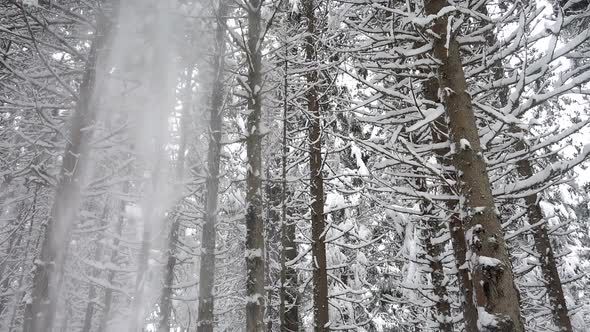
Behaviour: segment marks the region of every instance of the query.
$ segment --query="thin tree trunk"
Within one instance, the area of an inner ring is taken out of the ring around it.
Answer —
[[[143,78],[146,82],[146,91],[150,97],[145,116],[137,114],[136,120],[141,121],[155,131],[150,133],[144,132],[135,143],[152,152],[146,157],[151,167],[146,168],[149,172],[150,181],[141,206],[142,215],[139,221],[143,221],[143,232],[137,266],[137,271],[129,327],[129,332],[143,331],[147,314],[145,301],[150,255],[151,250],[154,246],[154,235],[164,220],[161,202],[166,199],[162,194],[162,189],[165,185],[164,170],[166,166],[165,141],[167,133],[166,124],[170,112],[174,106],[175,82],[172,77],[172,60],[169,53],[169,44],[171,21],[171,3],[166,1],[156,1],[144,3],[146,1],[138,1],[135,6],[141,4],[155,18],[149,23],[158,26],[154,33],[146,39],[153,44],[147,51],[153,54],[147,64],[155,67]]]
[[[119,208],[119,214],[115,231],[115,234],[112,246],[113,250],[110,257],[109,263],[114,263],[119,253],[117,249],[119,245],[123,229],[125,218],[124,216],[126,204],[126,200],[121,200]],[[106,331],[108,322],[110,316],[113,296],[113,288],[106,288],[104,298],[104,306],[98,332],[102,332]],[[115,270],[110,270],[107,275],[107,285],[111,285],[115,277]],[[128,194],[130,189],[130,181],[125,181],[123,185],[122,192],[124,194]]]
[[[41,185],[38,182],[35,187],[33,197],[31,209],[31,213],[30,220],[27,227],[28,231],[26,235],[26,244],[24,247],[24,261],[28,261],[30,251],[31,252],[36,252],[38,248],[38,241],[34,241],[32,236],[33,228],[34,216],[37,210],[37,201]],[[17,318],[17,314],[22,306],[16,302],[22,299],[24,292],[22,289],[17,291],[15,295],[15,299],[11,314],[10,322],[8,326],[10,331],[15,331],[19,325],[16,324]],[[22,268],[17,284],[23,286],[23,281],[27,276],[29,272]],[[28,304],[25,300],[24,309],[26,310]],[[33,246],[30,245],[34,242]]]
[[[172,222],[168,238],[167,251],[167,260],[164,273],[164,281],[160,297],[160,306],[159,306],[161,317],[159,324],[159,330],[163,332],[171,331],[170,320],[172,309],[172,289],[174,276],[174,272],[177,262],[175,250],[179,235],[180,221],[178,217],[172,212],[170,219]],[[190,64],[187,68],[187,77],[185,82],[185,86],[183,108],[180,123],[180,140],[176,165],[176,178],[180,181],[183,177],[185,165],[185,154],[187,143],[187,127],[192,106],[193,89],[192,79],[193,75],[194,65]]]
[[[296,332],[300,330],[299,321],[299,301],[297,272],[293,266],[293,262],[298,256],[298,245],[296,241],[296,226],[294,222],[288,220],[288,215],[285,208],[285,212],[283,215],[284,231],[282,234],[283,238],[284,264],[285,273],[283,286],[282,289],[284,299],[283,304],[285,310],[280,312],[284,313],[284,323],[281,332]]]
[[[23,217],[25,207],[23,203],[19,203],[17,206],[18,213],[15,219],[15,224],[18,228],[14,230],[9,239],[7,248],[6,249],[6,256],[2,258],[2,262],[0,265],[0,313],[0,317],[2,316],[7,308],[6,304],[8,300],[6,295],[3,294],[8,291],[12,278],[11,264],[9,264],[10,257],[14,248],[19,246],[23,237],[19,224]]]
[[[172,299],[174,275],[174,272],[177,261],[175,254],[175,248],[178,240],[178,236],[180,221],[177,216],[172,215],[171,218],[173,218],[168,238],[167,255],[168,255],[164,273],[163,287],[161,291],[159,309],[161,316],[159,324],[159,331],[164,332],[170,331],[171,327]]]
[[[297,274],[291,263],[298,255],[298,249],[296,241],[295,243],[296,235],[295,223],[288,221],[287,205],[288,191],[287,182],[288,142],[287,137],[289,108],[288,99],[289,88],[288,79],[288,64],[289,48],[287,43],[285,43],[285,50],[283,106],[282,150],[281,173],[282,184],[281,197],[281,258],[281,273],[280,306],[279,310],[280,320],[280,332],[295,332],[299,331],[299,321],[297,287]]]
[[[429,225],[426,230],[426,236],[425,241],[427,253],[429,257],[429,264],[431,277],[434,290],[434,294],[436,297],[436,310],[432,317],[438,324],[438,330],[442,332],[453,332],[453,327],[450,310],[450,306],[445,275],[444,276],[443,265],[440,258],[441,253],[443,252],[440,245],[432,243],[432,239],[437,237],[441,228],[436,220],[427,220],[427,223],[437,223],[434,225]]]
[[[562,287],[562,285],[557,267],[557,263],[547,230],[547,224],[539,204],[539,198],[537,194],[532,194],[524,198],[526,204],[528,220],[530,225],[536,225],[532,230],[536,250],[539,255],[539,261],[550,303],[554,322],[561,331],[568,332],[572,332],[573,328],[568,314],[568,310]],[[527,158],[517,162],[518,171],[520,176],[525,179],[533,176],[533,169],[531,163]],[[519,150],[525,150],[525,142],[519,141],[516,147]]]
[[[447,288],[447,283],[443,268],[444,267],[440,257],[444,250],[444,244],[436,244],[431,241],[439,236],[442,229],[440,221],[435,218],[427,217],[432,215],[433,207],[428,201],[423,201],[421,205],[421,209],[424,216],[421,221],[421,225],[423,236],[424,246],[426,250],[428,265],[429,266],[433,289],[433,292],[436,298],[435,307],[437,309],[432,311],[432,318],[438,325],[438,331],[445,332],[453,332],[453,325],[450,309],[450,305]],[[419,188],[426,193],[428,189],[424,179],[418,181]]]
[[[261,92],[262,86],[261,4],[261,0],[249,0],[248,7],[248,29],[247,52],[249,97],[248,102],[249,113],[247,119],[247,175],[246,184],[247,188],[246,197],[247,210],[246,215],[246,267],[247,271],[246,290],[247,299],[246,308],[246,332],[261,332],[265,329],[264,318],[264,292],[264,284],[265,278],[263,257],[264,243],[264,228],[262,214],[261,179],[262,171],[261,148],[262,135],[260,126],[261,122],[262,100]]]
[[[447,33],[448,14],[436,19],[432,30],[439,37],[434,40],[434,57],[440,60],[439,75],[439,91],[445,94],[443,102],[449,121],[450,144],[454,144],[453,164],[458,172],[460,200],[460,207],[465,215],[464,220],[467,227],[466,239],[469,244],[472,278],[477,306],[482,308],[479,314],[479,323],[485,328],[498,331],[509,331],[522,332],[524,328],[520,314],[519,295],[514,283],[511,263],[500,222],[496,213],[491,187],[481,149],[479,135],[461,62],[458,42],[454,33]],[[435,15],[443,8],[449,5],[446,0],[431,0],[426,3],[425,10],[427,15]],[[482,319],[482,315],[489,316],[490,319]]]
[[[273,295],[277,289],[274,282],[278,274],[276,268],[271,267],[271,262],[277,261],[276,253],[280,250],[280,236],[279,227],[281,220],[281,214],[280,210],[281,204],[281,192],[282,188],[280,183],[273,181],[273,176],[270,168],[275,166],[274,161],[277,159],[272,152],[267,160],[266,167],[266,184],[265,193],[267,202],[266,205],[266,220],[265,235],[266,233],[265,262],[266,279],[267,289],[267,301],[265,317],[266,317],[266,332],[273,332],[273,325],[276,320],[278,312],[272,305]],[[269,118],[268,122],[272,121]]]
[[[326,246],[325,242],[324,197],[322,166],[322,156],[321,119],[317,88],[319,82],[318,71],[313,67],[307,74],[307,109],[310,119],[309,137],[310,159],[310,183],[311,209],[312,237],[313,291],[314,331],[319,332],[329,331],[329,315]],[[314,0],[304,0],[304,14],[307,20],[307,35],[305,39],[305,52],[307,62],[313,66],[317,61],[315,39],[316,29],[315,25]]]
[[[215,264],[216,233],[218,206],[218,199],[222,130],[222,115],[224,99],[224,74],[226,19],[228,8],[226,0],[219,0],[218,17],[215,38],[215,49],[213,69],[214,79],[210,108],[208,154],[207,158],[207,174],[204,224],[202,229],[199,289],[199,307],[197,325],[197,332],[212,332],[215,325],[214,306]]]
[[[543,222],[543,214],[539,204],[539,198],[537,194],[532,194],[524,198],[527,208],[527,216],[530,225],[537,225],[532,230],[533,237],[536,251],[540,258],[539,261],[547,290],[553,318],[555,324],[561,331],[568,332],[572,332],[573,328],[568,313],[568,309],[564,295],[555,257],[546,226],[546,222]],[[533,168],[531,163],[528,158],[517,161],[517,171],[521,178],[525,179],[533,176]],[[500,60],[496,62],[494,68],[494,79],[501,79],[504,75],[504,69]],[[509,89],[506,87],[500,90],[499,95],[500,105],[503,107],[508,104],[508,99]],[[486,38],[488,45],[492,45],[496,42],[496,38],[491,29]],[[527,150],[526,144],[523,140],[519,140],[515,146],[516,150],[521,151]],[[480,9],[483,14],[488,15],[487,7],[484,4]],[[513,124],[509,131],[516,132],[522,131]],[[513,107],[517,107],[518,103],[514,103]]]
[[[94,315],[94,304],[95,298],[97,294],[96,285],[92,284],[89,290],[87,307],[86,307],[82,331],[85,332],[89,332],[92,327],[92,319]],[[100,258],[102,250],[103,249],[98,247],[101,245],[97,241],[97,247],[95,251],[95,258]],[[97,272],[92,272],[95,278],[98,274]]]
[[[83,324],[82,332],[90,332],[92,325],[92,319],[94,315],[95,309],[95,304],[97,293],[96,285],[92,283],[89,288],[88,301],[86,308],[85,313]],[[104,234],[101,234],[95,244],[96,246],[94,254],[94,261],[101,261],[103,254],[104,248],[102,242],[104,239]],[[104,208],[101,220],[107,220],[108,216],[108,211],[109,207],[107,198]],[[92,268],[92,276],[95,278],[99,276],[101,271],[98,269]]]
[[[530,225],[537,225],[532,230],[535,247],[539,256],[539,261],[547,290],[553,318],[555,324],[561,331],[568,332],[572,332],[573,328],[568,314],[568,310],[561,283],[556,260],[546,227],[546,222],[543,222],[543,214],[539,204],[539,198],[537,194],[532,194],[524,198],[527,208],[527,216]],[[528,158],[517,161],[517,170],[520,177],[524,179],[531,177],[533,174],[533,168]],[[497,80],[504,77],[504,69],[500,60],[494,64],[493,78]],[[499,94],[500,106],[505,107],[508,103],[509,90],[507,86],[500,90]],[[491,29],[486,38],[486,40],[489,46],[494,45],[497,40]],[[518,140],[515,146],[516,150],[521,151],[527,151],[527,146],[523,140]],[[484,15],[488,15],[487,7],[484,5],[479,9]],[[516,132],[521,132],[521,130],[512,124],[509,131]],[[517,107],[518,103],[514,103],[513,107]]]
[[[98,15],[95,37],[90,50],[79,92],[79,98],[73,117],[68,142],[65,149],[59,183],[57,187],[54,203],[43,234],[43,243],[34,272],[33,285],[31,292],[31,303],[26,306],[23,328],[24,332],[31,332],[52,331],[57,304],[58,288],[61,282],[65,256],[64,243],[69,243],[71,225],[77,214],[80,201],[80,183],[87,153],[87,138],[90,133],[82,131],[94,121],[94,113],[92,109],[92,102],[96,78],[97,61],[106,51],[106,44],[112,29],[112,25],[104,12]],[[111,13],[116,13],[119,1],[113,0]]]

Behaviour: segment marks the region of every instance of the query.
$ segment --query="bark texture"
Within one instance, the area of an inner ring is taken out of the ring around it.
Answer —
[[[491,187],[481,149],[478,130],[460,58],[459,45],[456,39],[455,32],[447,31],[448,13],[436,19],[432,30],[436,35],[433,46],[435,58],[441,62],[438,69],[439,89],[449,122],[449,136],[455,150],[452,156],[454,166],[458,172],[459,206],[466,229],[466,238],[468,245],[467,259],[470,263],[475,298],[479,313],[479,321],[484,329],[495,331],[524,331],[519,304],[519,294],[514,283],[511,264],[507,248],[492,196]],[[429,0],[425,8],[426,14],[436,15],[443,8],[449,5],[446,0]],[[482,319],[482,315],[491,315],[490,319]]]
[[[246,217],[246,251],[245,256],[247,273],[246,286],[247,301],[246,306],[246,332],[260,332],[265,329],[264,318],[265,295],[264,284],[265,279],[264,262],[264,228],[262,214],[262,168],[261,151],[262,135],[260,130],[262,105],[262,98],[261,94],[262,86],[261,0],[248,0],[248,28],[247,51],[249,96],[248,100],[247,135],[246,141],[247,149],[247,157],[246,202],[247,206]]]
[[[474,293],[469,271],[467,268],[467,247],[465,239],[465,234],[462,220],[456,210],[458,205],[456,201],[447,201],[446,207],[451,213],[448,220],[448,225],[450,237],[454,253],[455,263],[461,296],[464,322],[466,331],[470,332],[478,330],[477,326],[478,314],[473,295]],[[447,142],[449,129],[445,122],[440,118],[435,121],[431,127],[431,131],[432,139],[434,144]],[[423,88],[425,98],[431,101],[439,103],[438,92],[439,88],[438,81],[434,79],[429,79]],[[448,149],[437,149],[435,152],[437,160],[443,168],[448,168],[451,163],[447,156],[451,150]],[[452,190],[449,186],[445,186],[442,191],[448,194],[453,194]]]
[[[310,118],[309,138],[310,160],[310,188],[312,235],[313,293],[314,330],[318,332],[329,331],[329,313],[326,251],[324,209],[324,195],[322,165],[322,138],[321,117],[318,96],[318,90],[319,78],[318,73],[314,66],[317,62],[317,55],[314,37],[316,33],[315,5],[313,0],[305,0],[303,4],[304,8],[304,14],[307,20],[307,35],[305,39],[305,53],[307,61],[312,67],[306,75],[307,83],[307,111]]]

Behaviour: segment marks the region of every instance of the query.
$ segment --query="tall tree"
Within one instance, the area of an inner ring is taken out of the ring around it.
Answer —
[[[262,21],[262,0],[248,0],[247,5],[248,32],[246,50],[246,59],[248,71],[248,98],[247,102],[248,112],[246,124],[247,173],[246,186],[246,251],[245,256],[247,273],[246,280],[246,332],[261,332],[265,329],[264,318],[265,295],[264,284],[265,280],[264,265],[264,228],[262,212],[262,134],[261,126],[263,73],[262,69],[262,33],[261,29]]]
[[[289,42],[290,31],[295,15],[291,13],[286,20],[285,29],[283,81],[283,91],[282,138],[281,173],[281,193],[280,230],[281,236],[280,269],[280,291],[279,300],[280,332],[292,332],[299,331],[299,300],[297,284],[297,273],[293,265],[298,255],[298,245],[296,241],[296,228],[295,221],[291,219],[291,215],[288,204],[289,194],[288,181],[287,183],[289,153],[288,140],[288,131],[294,127],[289,125],[289,117],[291,114],[292,105],[289,99],[291,87],[289,83],[289,63],[290,51],[292,46]]]
[[[454,253],[454,259],[461,296],[460,300],[466,329],[468,331],[477,331],[478,313],[474,298],[474,286],[471,280],[470,271],[466,268],[468,263],[468,249],[466,243],[464,227],[460,214],[457,210],[458,202],[454,201],[450,201],[445,203],[447,208],[450,212],[447,223]],[[432,140],[434,144],[439,144],[447,142],[449,132],[448,127],[444,120],[439,118],[432,124],[430,129]],[[438,82],[435,78],[430,78],[424,83],[423,92],[426,99],[436,103],[440,103],[438,92],[440,88]],[[443,165],[443,169],[449,166],[451,162],[448,157],[450,150],[447,148],[437,148],[434,152],[438,162]],[[453,194],[453,189],[448,184],[443,186],[442,191],[448,194]]]
[[[226,17],[228,13],[228,7],[225,0],[219,0],[219,7],[216,12],[217,20],[217,26],[215,32],[213,65],[212,69],[213,75],[213,80],[210,105],[209,122],[209,137],[207,157],[207,171],[205,207],[205,221],[203,225],[201,244],[201,253],[199,287],[199,308],[197,324],[197,332],[212,332],[214,327],[214,294],[215,268],[216,228],[218,209],[218,198],[220,167],[220,160],[222,144],[222,118],[225,93],[224,84],[225,43],[226,23]]]
[[[181,223],[180,217],[178,215],[177,211],[169,212],[171,223],[167,241],[167,257],[164,272],[164,278],[160,298],[159,310],[161,317],[159,323],[159,329],[162,331],[169,331],[171,327],[170,322],[173,309],[172,302],[174,277],[176,265],[178,260],[176,256],[178,242]],[[186,75],[183,98],[183,107],[180,121],[179,144],[176,162],[175,176],[178,181],[182,181],[185,167],[188,133],[188,124],[192,110],[193,88],[193,80],[194,64],[189,64],[186,68]]]
[[[539,263],[542,271],[554,322],[562,331],[569,332],[573,331],[559,273],[557,267],[557,262],[547,229],[547,224],[544,220],[543,214],[540,205],[540,198],[537,193],[532,193],[524,197],[526,212],[529,224],[534,226],[532,232],[536,251],[540,258]],[[517,161],[516,165],[518,176],[523,180],[534,176],[533,165],[528,158],[534,158],[526,153],[528,147],[523,138],[517,140],[515,147],[517,151],[522,152],[525,157]],[[502,87],[498,91],[500,105],[504,107],[509,105],[509,89],[506,87]],[[502,61],[498,60],[494,65],[493,75],[495,80],[501,80],[504,76],[504,70],[502,66]],[[493,46],[496,42],[497,37],[490,31],[487,35],[486,41],[489,47]],[[508,130],[518,136],[519,131],[523,136],[526,134],[513,123]],[[563,17],[560,11],[557,15],[558,24],[561,26]],[[487,7],[484,4],[480,9],[483,14],[488,15]],[[513,103],[511,111],[520,104],[518,103]],[[557,35],[551,38],[556,39]]]
[[[306,88],[307,112],[310,119],[308,136],[309,148],[310,194],[311,202],[312,252],[314,317],[314,328],[315,332],[329,331],[328,279],[327,271],[324,209],[324,193],[322,151],[322,120],[318,92],[319,78],[317,64],[317,50],[315,9],[316,5],[314,0],[305,0],[303,4],[303,15],[305,16],[307,25],[305,41],[305,57],[308,64],[310,66],[306,75],[307,84]]]
[[[462,65],[456,31],[448,31],[450,14],[441,11],[450,4],[444,0],[430,0],[425,5],[425,14],[430,15],[438,15],[432,28],[434,33],[433,56],[441,62],[438,68],[439,90],[448,120],[449,137],[456,150],[452,157],[454,166],[458,172],[459,204],[463,214],[469,248],[472,278],[477,306],[482,308],[479,313],[479,324],[485,328],[519,332],[524,331],[519,304],[519,294],[514,282],[511,263],[500,222],[497,215],[485,162],[481,150],[480,139]]]

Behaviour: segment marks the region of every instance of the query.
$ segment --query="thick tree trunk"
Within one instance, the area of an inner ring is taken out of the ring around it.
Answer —
[[[247,206],[246,219],[246,254],[245,252],[247,274],[246,287],[247,302],[246,307],[246,332],[261,332],[265,329],[264,318],[265,293],[264,286],[265,277],[263,257],[264,243],[264,228],[262,214],[261,180],[262,170],[261,150],[262,136],[260,125],[262,106],[261,90],[262,86],[261,0],[248,0],[248,29],[247,52],[249,97],[248,101],[247,136],[246,140],[247,150],[247,157],[246,202]]]
[[[449,130],[450,140],[455,149],[452,156],[454,166],[459,173],[458,178],[460,199],[459,203],[465,225],[467,229],[466,236],[469,245],[468,253],[477,306],[480,307],[478,323],[489,330],[522,332],[524,329],[520,314],[519,295],[514,283],[511,263],[500,222],[497,215],[492,195],[491,187],[481,149],[477,127],[460,58],[459,45],[453,32],[447,33],[448,15],[444,15],[436,19],[432,30],[439,37],[434,40],[434,57],[440,61],[439,72],[439,93],[443,94],[445,109],[449,122]],[[431,0],[426,3],[426,14],[435,15],[443,8],[449,5],[446,0]]]
[[[446,202],[447,211],[452,211],[448,221],[448,225],[450,237],[453,248],[459,286],[461,297],[465,330],[469,332],[473,332],[478,331],[477,323],[478,317],[478,313],[473,296],[474,293],[469,271],[467,267],[467,245],[465,239],[465,234],[462,220],[457,212],[457,202],[453,201]],[[448,127],[444,121],[440,119],[435,121],[431,128],[431,132],[433,143],[442,143],[447,142]],[[434,102],[440,102],[438,95],[439,85],[435,79],[429,79],[423,88],[425,98]],[[443,168],[450,166],[450,162],[447,157],[450,149],[437,149],[435,152],[437,160]],[[445,186],[442,191],[448,194],[452,194],[452,188]]]
[[[328,292],[325,234],[323,177],[322,170],[322,157],[321,118],[317,88],[319,80],[318,73],[315,68],[311,68],[307,74],[307,109],[310,120],[309,136],[310,162],[310,183],[311,211],[312,235],[313,292],[314,330],[318,332],[329,331],[329,315]],[[315,6],[313,0],[304,0],[304,14],[307,20],[307,35],[305,39],[305,52],[307,62],[313,66],[317,61],[316,44],[315,46],[316,23],[314,10]]]
[[[205,221],[202,231],[199,288],[199,308],[197,324],[197,332],[212,332],[214,327],[214,296],[213,292],[215,281],[215,266],[216,230],[218,203],[218,198],[222,128],[222,116],[224,97],[224,74],[226,19],[228,8],[225,0],[219,1],[218,18],[215,39],[215,49],[213,69],[214,79],[210,108],[207,174],[205,208]]]
[[[102,12],[97,18],[97,27],[86,65],[85,72],[80,86],[78,103],[72,118],[68,142],[64,151],[62,168],[53,206],[44,231],[42,248],[35,267],[33,279],[33,288],[30,295],[32,301],[26,305],[23,330],[29,332],[52,331],[57,303],[62,276],[66,251],[63,245],[68,243],[72,224],[77,214],[80,201],[80,181],[85,165],[89,132],[83,130],[91,125],[94,120],[94,113],[92,109],[92,102],[96,78],[97,60],[105,55],[107,42],[113,26],[106,16],[107,12]],[[111,13],[116,13],[119,1],[113,0]]]

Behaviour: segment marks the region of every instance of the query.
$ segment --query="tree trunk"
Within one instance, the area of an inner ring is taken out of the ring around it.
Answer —
[[[246,184],[247,188],[246,197],[247,210],[246,215],[246,254],[245,252],[247,274],[246,287],[247,302],[246,307],[246,332],[261,332],[265,329],[264,318],[264,282],[265,278],[263,257],[264,241],[264,230],[262,214],[261,180],[262,170],[261,151],[262,135],[260,126],[262,106],[261,92],[262,88],[261,0],[249,0],[248,7],[248,30],[247,51],[249,96],[248,101],[247,134],[246,142],[247,148],[247,175]]]
[[[530,225],[536,225],[532,230],[535,248],[539,257],[539,261],[548,295],[554,322],[561,331],[568,332],[574,331],[568,314],[568,310],[563,291],[556,260],[546,227],[546,222],[543,222],[543,214],[539,204],[539,198],[537,194],[528,195],[524,200],[526,205],[528,221]],[[533,168],[528,158],[517,161],[517,170],[520,177],[524,179],[531,177],[533,174]],[[497,80],[504,77],[504,69],[500,60],[494,66],[493,78]],[[508,98],[509,90],[507,86],[500,90],[499,95],[500,106],[505,107],[508,103]],[[515,146],[516,150],[525,152],[528,148],[523,140],[519,140]],[[486,38],[488,45],[492,45],[497,41],[495,36],[491,30]],[[511,132],[518,132],[522,131],[513,124],[510,129]],[[485,5],[480,8],[483,14],[488,15],[487,7]],[[513,107],[517,107],[518,103],[514,103]]]
[[[448,118],[450,140],[455,149],[452,156],[453,164],[458,172],[460,198],[459,203],[467,230],[466,239],[469,245],[468,252],[477,306],[480,307],[478,323],[488,329],[498,331],[513,331],[520,332],[524,330],[520,314],[519,295],[514,283],[511,263],[500,222],[497,215],[492,195],[491,187],[481,149],[477,127],[460,58],[459,46],[454,32],[447,35],[448,14],[437,18],[432,30],[439,37],[434,39],[434,57],[440,60],[439,73],[439,93],[443,95],[446,114]],[[426,14],[435,15],[449,3],[444,0],[429,0],[426,5]]]
[[[214,296],[213,292],[215,281],[215,265],[216,229],[217,219],[221,145],[222,133],[222,116],[224,97],[224,82],[225,37],[226,29],[225,22],[228,10],[225,0],[219,1],[218,18],[215,37],[215,49],[213,69],[214,79],[210,108],[208,154],[207,159],[207,171],[205,209],[205,221],[202,231],[199,288],[199,307],[197,325],[197,332],[212,332],[214,327]]]
[[[537,194],[526,196],[524,200],[526,204],[528,221],[530,225],[535,225],[532,230],[533,237],[536,251],[539,256],[539,261],[548,295],[554,322],[561,331],[569,332],[573,331],[557,267],[557,263],[547,231],[546,222],[543,222],[543,214],[539,204],[539,198]],[[517,170],[520,177],[524,179],[533,176],[533,168],[528,158],[517,161]],[[498,80],[504,77],[504,69],[500,59],[494,64],[493,75],[494,80]],[[505,107],[508,103],[508,97],[509,91],[508,87],[500,88],[499,95],[500,106]],[[489,46],[494,45],[497,39],[492,30],[487,33],[486,40]],[[523,140],[519,140],[515,145],[516,151],[527,151],[527,146]],[[516,133],[523,131],[512,124],[509,130]],[[479,9],[484,15],[488,15],[487,7],[484,5]],[[514,103],[513,107],[517,107],[519,103]]]
[[[175,249],[178,239],[178,235],[180,223],[177,216],[172,214],[171,218],[172,224],[169,233],[168,239],[167,252],[168,257],[167,258],[164,274],[163,286],[161,291],[159,308],[160,314],[159,331],[164,332],[170,331],[171,327],[170,323],[170,319],[172,311],[172,296],[173,290],[174,272],[177,261],[175,254]]]
[[[287,205],[288,194],[287,177],[288,150],[287,131],[289,127],[288,122],[289,107],[288,100],[289,89],[288,80],[288,64],[289,48],[285,42],[285,51],[283,105],[282,152],[281,171],[282,184],[281,197],[281,272],[280,306],[279,310],[280,320],[280,332],[299,332],[299,320],[297,278],[297,274],[291,263],[286,263],[296,259],[298,255],[298,247],[295,241],[296,237],[296,230],[295,223],[288,220]]]
[[[561,331],[568,332],[572,332],[573,328],[568,313],[568,309],[564,295],[555,257],[547,230],[547,222],[544,220],[542,211],[539,205],[539,198],[537,194],[532,194],[524,198],[526,204],[528,220],[530,225],[535,225],[532,230],[536,250],[539,255],[539,262],[544,279],[544,283],[546,287],[554,321],[556,325]],[[531,177],[533,173],[532,165],[527,158],[517,162],[518,174],[525,179]],[[526,149],[525,144],[522,140],[517,143],[517,149],[522,150]]]
[[[95,309],[95,304],[97,293],[97,288],[95,284],[90,280],[91,284],[89,288],[88,301],[85,312],[83,324],[82,332],[90,332],[92,328],[92,319],[94,315]],[[101,234],[96,241],[95,244],[94,260],[98,262],[102,261],[103,253],[103,246],[104,234]],[[109,207],[107,197],[101,219],[104,222],[99,226],[103,227],[106,226],[106,221],[108,217],[108,213]],[[97,278],[101,274],[101,269],[91,268],[91,271],[93,278]]]
[[[9,238],[8,245],[6,248],[6,256],[2,258],[0,265],[0,317],[2,317],[7,309],[8,295],[4,295],[8,292],[13,276],[13,268],[11,263],[9,265],[10,257],[13,253],[14,248],[18,248],[23,238],[24,229],[21,229],[20,222],[26,213],[23,213],[25,209],[24,203],[19,203],[16,208],[18,212],[14,220],[14,225],[10,225],[13,227],[18,227]],[[2,217],[2,213],[0,210],[0,217]],[[1,190],[0,193],[4,193]]]
[[[274,323],[278,315],[278,311],[273,305],[273,296],[277,290],[275,282],[280,272],[270,263],[280,260],[276,255],[279,251],[280,241],[280,237],[279,226],[281,222],[281,192],[282,190],[281,183],[275,182],[271,168],[275,167],[275,162],[277,160],[273,151],[268,157],[266,165],[266,184],[265,188],[266,202],[266,223],[265,232],[266,236],[265,240],[266,244],[265,249],[265,267],[267,288],[266,322],[266,332],[272,332]],[[271,120],[269,119],[267,126],[270,127]],[[280,161],[280,157],[276,164],[277,166]]]
[[[447,201],[446,207],[451,213],[448,220],[448,225],[450,237],[454,253],[455,263],[457,270],[457,275],[461,297],[465,330],[469,332],[473,332],[478,331],[477,323],[478,317],[478,313],[473,296],[474,293],[469,271],[467,267],[467,248],[463,223],[459,215],[456,211],[458,205],[456,201]],[[446,142],[449,129],[442,119],[438,118],[433,124],[431,128],[432,139],[434,144]],[[439,88],[438,83],[435,79],[429,79],[423,88],[425,98],[434,102],[441,102],[438,98],[438,92]],[[437,160],[444,168],[450,165],[449,161],[447,157],[450,149],[437,149],[435,152]],[[452,188],[445,186],[442,191],[448,194],[452,194]]]
[[[444,243],[440,244],[433,243],[431,239],[438,238],[442,229],[441,222],[435,218],[427,217],[432,215],[433,208],[430,202],[424,200],[421,205],[421,209],[424,216],[421,221],[421,225],[424,244],[426,251],[428,264],[432,282],[433,292],[436,298],[435,307],[437,309],[432,311],[432,320],[438,324],[438,331],[445,332],[453,332],[453,325],[450,309],[450,305],[447,288],[447,283],[444,271],[444,267],[440,257],[444,250]],[[418,181],[419,188],[426,193],[428,189],[424,179]]]
[[[172,212],[170,219],[172,223],[169,233],[167,247],[167,260],[164,272],[164,280],[160,298],[160,305],[159,307],[161,316],[159,324],[159,330],[163,332],[171,331],[170,320],[172,308],[172,290],[174,275],[174,270],[177,262],[175,250],[179,235],[180,221],[178,217]],[[178,153],[176,163],[176,179],[181,181],[184,173],[185,163],[185,154],[187,143],[187,127],[190,116],[192,105],[191,101],[193,96],[192,90],[193,86],[192,81],[194,65],[190,64],[187,68],[187,75],[185,84],[183,108],[180,123],[180,139]]]
[[[317,88],[319,80],[318,71],[312,67],[306,75],[307,81],[307,91],[306,96],[308,104],[307,109],[310,120],[309,136],[310,160],[310,185],[312,236],[312,257],[313,271],[314,331],[319,332],[329,331],[329,309],[325,234],[323,177],[322,170],[322,156],[321,119]],[[307,20],[307,35],[305,39],[305,52],[307,62],[313,67],[317,62],[315,39],[316,29],[315,25],[314,0],[304,0],[304,14]]]
[[[112,29],[113,25],[106,16],[107,13],[103,12],[98,15],[94,41],[92,43],[84,74],[79,91],[79,98],[72,119],[70,133],[63,157],[63,161],[60,178],[51,212],[44,230],[42,247],[35,267],[33,279],[33,288],[30,295],[31,303],[26,305],[23,332],[31,332],[52,331],[60,285],[62,278],[65,256],[64,244],[68,244],[72,224],[78,212],[80,201],[80,182],[85,165],[89,131],[82,131],[93,123],[95,114],[92,109],[92,102],[96,78],[96,68],[98,59],[103,57],[107,50],[106,45]],[[116,13],[119,1],[113,0],[110,13]]]
[[[149,1],[141,0],[129,5],[127,9],[134,15],[138,15],[138,11],[145,10],[148,15],[149,24],[157,26],[153,34],[149,34],[146,39],[150,46],[145,50],[152,54],[143,65],[148,70],[147,76],[140,72],[139,76],[144,82],[149,104],[143,104],[144,112],[135,114],[135,121],[141,123],[150,128],[150,132],[140,131],[134,142],[147,165],[143,170],[148,172],[149,184],[147,184],[141,204],[141,217],[138,222],[142,222],[143,230],[139,255],[137,262],[137,268],[129,328],[130,332],[142,331],[145,329],[146,307],[145,299],[150,257],[150,253],[153,247],[162,248],[155,243],[154,236],[165,219],[162,201],[167,200],[162,189],[167,185],[164,177],[167,158],[165,150],[167,131],[167,121],[175,103],[174,99],[176,82],[173,76],[172,59],[170,55],[171,17],[172,4],[167,1]]]
[[[119,214],[112,246],[113,250],[110,257],[109,263],[114,263],[119,253],[117,249],[121,241],[121,237],[125,220],[124,216],[126,204],[125,200],[121,200],[119,208]],[[98,332],[102,332],[106,331],[112,305],[113,293],[113,288],[105,288],[104,305]],[[115,276],[115,271],[112,270],[107,273],[107,285],[111,285]],[[130,181],[125,181],[123,185],[122,192],[124,195],[129,193],[130,187]]]

